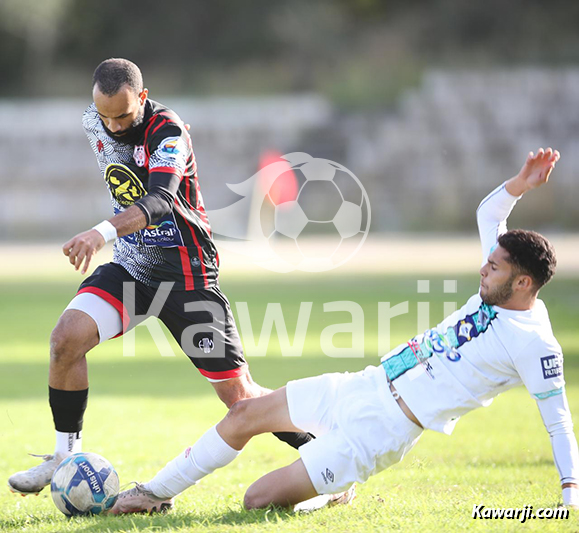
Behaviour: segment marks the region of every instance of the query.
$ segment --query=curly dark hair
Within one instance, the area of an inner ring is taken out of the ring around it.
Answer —
[[[114,96],[126,84],[137,94],[141,93],[143,89],[143,81],[142,74],[138,66],[132,62],[128,60],[120,58],[111,58],[100,63],[94,72],[93,77],[93,87],[98,84],[99,91],[108,96]]]
[[[557,262],[554,248],[548,240],[537,232],[526,230],[517,229],[508,231],[499,237],[498,244],[509,253],[509,257],[507,261],[514,266],[515,270],[520,274],[524,274],[528,275],[532,278],[537,291],[551,280],[555,272]]]

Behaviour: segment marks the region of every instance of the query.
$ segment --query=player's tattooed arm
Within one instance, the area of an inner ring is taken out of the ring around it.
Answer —
[[[507,192],[514,196],[520,196],[530,190],[547,183],[549,176],[560,156],[559,152],[550,148],[546,150],[540,148],[536,154],[530,152],[523,166],[517,175],[506,182],[506,188]]]

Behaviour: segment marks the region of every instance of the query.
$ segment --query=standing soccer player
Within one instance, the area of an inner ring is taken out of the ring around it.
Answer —
[[[526,192],[545,183],[559,158],[559,153],[550,149],[529,155],[519,174],[494,190],[480,204],[477,216],[483,251],[480,290],[462,307],[438,325],[388,353],[379,366],[369,366],[364,371],[352,374],[329,374],[290,382],[287,386],[265,396],[236,403],[221,422],[206,432],[195,444],[166,465],[144,488],[158,501],[169,500],[210,473],[234,460],[252,436],[271,431],[312,431],[318,437],[300,448],[301,458],[290,465],[265,475],[250,487],[245,496],[246,508],[261,508],[272,504],[290,506],[316,496],[344,491],[401,460],[417,441],[424,429],[450,434],[459,418],[473,409],[490,404],[499,393],[523,384],[536,401],[551,442],[556,466],[560,477],[564,505],[579,507],[579,453],[564,388],[562,351],[553,334],[546,306],[537,297],[540,288],[552,278],[556,264],[554,251],[547,239],[537,233],[523,230],[506,231],[506,220],[518,199]],[[143,497],[143,485],[122,492],[111,512],[115,514],[141,512],[150,508],[150,501]]]
[[[218,287],[218,258],[199,188],[196,162],[187,128],[173,111],[150,99],[138,66],[125,59],[109,59],[98,65],[93,78],[93,102],[84,113],[83,125],[110,193],[115,216],[77,235],[63,245],[63,251],[76,270],[86,273],[92,258],[108,241],[115,240],[113,262],[98,267],[84,282],[58,321],[50,341],[49,400],[56,430],[56,447],[53,455],[45,455],[43,463],[9,477],[11,491],[26,494],[37,493],[50,483],[53,472],[64,458],[81,450],[83,417],[87,405],[88,383],[86,353],[100,343],[122,334],[149,316],[156,316],[162,320],[193,363],[210,382],[221,400],[229,407],[241,399],[260,396],[268,392],[251,380],[229,303]],[[310,435],[293,433],[275,434],[296,448],[312,439]]]

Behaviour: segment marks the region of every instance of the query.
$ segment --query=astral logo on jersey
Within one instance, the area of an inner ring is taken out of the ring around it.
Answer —
[[[560,354],[554,354],[549,356],[543,357],[541,359],[542,368],[544,379],[549,379],[558,376],[562,374],[563,367],[563,363],[562,358]]]
[[[171,229],[169,228],[174,228],[174,222],[165,220],[159,224],[153,224],[145,227],[145,230],[161,232],[164,231]]]
[[[146,242],[154,241],[154,243],[158,245],[164,242],[168,243],[171,242],[172,244],[178,231],[173,221],[166,220],[157,224],[149,225],[142,230],[142,234]]]
[[[146,191],[142,183],[133,171],[126,166],[121,164],[109,164],[105,170],[105,180],[111,193],[118,203],[125,207],[132,205],[141,198],[146,195]]]

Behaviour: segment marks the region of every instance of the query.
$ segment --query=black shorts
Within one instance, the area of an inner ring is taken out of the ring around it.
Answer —
[[[242,346],[228,300],[218,287],[188,291],[172,290],[170,286],[162,286],[157,289],[148,286],[136,280],[120,265],[112,263],[99,266],[81,285],[77,294],[92,293],[102,298],[115,307],[122,317],[124,333],[149,317],[156,316],[164,323],[186,354],[204,376],[212,380],[228,379],[240,376],[247,372],[248,366],[244,358]]]

